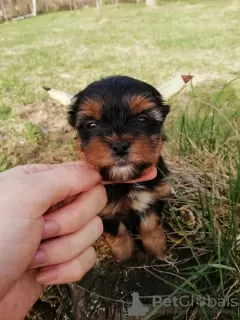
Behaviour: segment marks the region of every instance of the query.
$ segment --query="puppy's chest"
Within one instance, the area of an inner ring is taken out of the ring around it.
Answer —
[[[129,213],[135,211],[143,213],[157,200],[157,195],[153,190],[149,190],[142,188],[135,187],[129,188],[127,185],[126,188],[127,190],[120,190],[114,190],[107,190],[108,196],[108,202],[106,206],[99,215],[103,216],[110,215],[114,215],[117,213]]]
[[[131,207],[134,211],[145,212],[149,207],[156,199],[156,194],[155,196],[154,192],[147,190],[134,190],[129,193],[129,196],[128,196],[131,202]]]

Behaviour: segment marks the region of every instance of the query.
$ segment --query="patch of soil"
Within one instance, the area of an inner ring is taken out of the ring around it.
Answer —
[[[35,104],[31,104],[26,106],[22,106],[21,108],[17,107],[17,113],[21,119],[26,119],[30,122],[39,126],[45,132],[54,131],[58,131],[69,132],[73,130],[67,121],[67,108],[61,105],[51,101],[43,102]]]

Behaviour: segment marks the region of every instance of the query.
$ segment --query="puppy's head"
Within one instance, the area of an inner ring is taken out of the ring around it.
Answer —
[[[124,181],[139,178],[145,170],[151,166],[156,164],[160,155],[162,143],[161,131],[165,118],[169,111],[169,106],[163,101],[160,93],[152,86],[144,82],[129,77],[121,76],[113,76],[92,83],[74,97],[74,101],[70,108],[69,115],[69,122],[78,132],[81,149],[85,156],[86,160],[98,168],[103,176],[104,180],[113,180]]]

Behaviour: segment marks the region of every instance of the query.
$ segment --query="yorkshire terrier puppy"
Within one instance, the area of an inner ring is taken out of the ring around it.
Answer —
[[[161,151],[163,143],[163,124],[170,109],[169,105],[164,102],[160,93],[152,86],[144,82],[125,76],[113,76],[91,83],[82,91],[75,95],[69,111],[69,122],[78,132],[78,144],[86,160],[99,170],[104,180],[121,182],[116,184],[109,184],[105,185],[109,202],[100,214],[103,222],[105,240],[117,260],[123,260],[129,258],[134,252],[136,245],[159,258],[164,258],[166,250],[166,238],[162,224],[163,210],[166,200],[164,199],[171,189],[166,181],[166,177],[169,173],[166,165],[161,155]],[[157,175],[153,180],[129,184],[124,182],[139,178],[152,166],[157,166]]]

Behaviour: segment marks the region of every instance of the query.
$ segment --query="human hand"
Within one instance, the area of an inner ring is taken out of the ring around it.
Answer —
[[[100,185],[101,177],[92,167],[83,162],[60,165],[36,165],[22,166],[0,173],[0,216],[1,220],[0,229],[0,305],[1,319],[23,319],[31,307],[43,291],[45,285],[70,282],[78,280],[94,265],[96,257],[94,249],[90,246],[101,234],[103,230],[101,219],[96,216],[106,204],[106,196],[104,187]],[[55,207],[60,203],[60,209]]]

